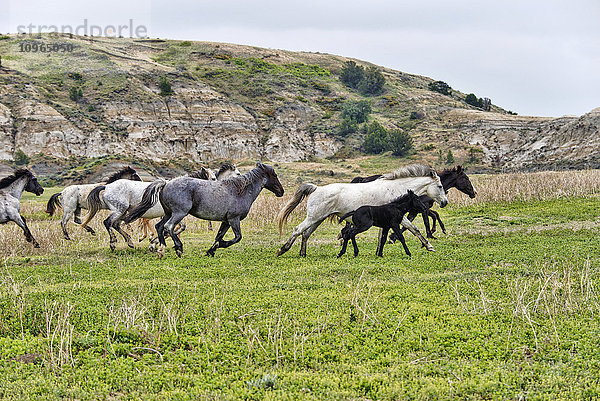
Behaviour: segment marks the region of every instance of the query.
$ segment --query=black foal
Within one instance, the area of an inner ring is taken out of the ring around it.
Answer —
[[[352,224],[343,228],[341,233],[343,240],[342,249],[338,255],[338,259],[346,252],[348,241],[351,240],[354,248],[354,256],[356,257],[359,253],[355,237],[358,233],[363,232],[374,226],[382,228],[382,236],[376,252],[376,256],[382,256],[382,252],[390,229],[396,234],[402,243],[407,256],[411,255],[404,238],[400,230],[400,225],[404,215],[409,211],[417,211],[417,213],[426,213],[426,207],[412,191],[408,191],[408,193],[388,204],[380,206],[363,206],[352,212],[348,213],[340,218],[340,222],[352,216]]]

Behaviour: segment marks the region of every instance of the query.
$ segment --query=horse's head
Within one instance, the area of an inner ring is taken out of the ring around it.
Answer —
[[[234,164],[233,164],[228,163],[224,164],[216,171],[215,176],[217,180],[222,180],[233,177],[242,175],[241,174],[241,173]]]
[[[271,191],[278,197],[284,196],[284,189],[277,176],[274,169],[270,165],[265,165],[259,162],[256,167],[261,169],[265,175],[266,181],[263,187]]]
[[[471,198],[475,198],[477,192],[474,188],[469,178],[466,174],[461,166],[457,166],[456,169],[456,185],[455,183],[456,188],[467,195]]]
[[[26,185],[23,190],[33,193],[38,196],[42,195],[44,191],[43,187],[40,185],[37,179],[33,174],[34,173],[29,172],[29,177]]]
[[[444,207],[448,204],[448,200],[446,196],[446,192],[443,187],[440,178],[432,168],[431,170],[430,178],[432,179],[431,183],[427,185],[426,190],[427,195],[435,201],[440,204],[440,207]]]

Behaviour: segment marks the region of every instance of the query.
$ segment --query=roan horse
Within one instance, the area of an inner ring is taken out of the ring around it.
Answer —
[[[197,176],[189,175],[195,178],[210,180],[217,180],[221,181],[232,177],[242,175],[234,164],[224,163],[219,169],[210,171],[211,170],[206,169],[207,174],[201,174]],[[154,249],[154,245],[157,241],[156,232],[154,226],[150,224],[151,220],[149,219],[140,219],[140,226],[142,230],[142,235],[138,242],[140,242],[150,235],[151,249]],[[208,230],[213,231],[211,221],[208,221]]]
[[[123,218],[129,209],[136,207],[141,202],[144,191],[152,182],[141,182],[126,180],[118,180],[109,184],[98,186],[89,193],[87,200],[89,212],[85,222],[81,225],[85,227],[88,223],[100,209],[109,209],[111,212],[107,219],[103,222],[109,234],[111,251],[116,248],[117,239],[112,230],[113,228],[122,235],[129,247],[133,248],[134,245],[130,235],[120,227]],[[138,217],[149,219],[163,216],[164,212],[160,203],[143,215]],[[208,169],[202,167],[201,169],[191,174],[202,179],[209,179],[206,177],[214,177]],[[182,224],[181,232],[186,227]]]
[[[94,188],[104,183],[98,183],[94,184],[72,185],[67,187],[61,192],[51,196],[47,204],[46,212],[52,217],[58,207],[63,207],[64,213],[61,222],[62,231],[65,239],[70,240],[70,237],[67,231],[67,224],[73,215],[75,224],[81,224],[80,215],[82,209],[88,209],[87,198],[89,194]],[[136,181],[142,181],[137,172],[132,168],[127,166],[110,176],[104,184],[108,184],[120,179],[124,179]],[[86,225],[84,227],[90,234],[95,234],[94,230]]]
[[[27,191],[33,193],[38,196],[42,194],[44,190],[35,177],[32,172],[26,169],[18,169],[11,175],[0,180],[0,224],[4,224],[10,221],[14,221],[17,225],[23,229],[27,241],[33,244],[35,248],[40,248],[39,243],[35,240],[26,224],[26,219],[20,213],[20,201],[23,191]]]
[[[435,171],[431,167],[422,165],[410,165],[387,174],[373,182],[355,184],[347,183],[336,183],[319,187],[313,184],[302,184],[294,196],[284,207],[280,212],[278,218],[280,233],[287,218],[295,208],[305,197],[309,196],[307,203],[307,215],[304,221],[295,228],[290,238],[279,250],[277,256],[281,255],[289,250],[298,236],[302,235],[302,243],[299,256],[306,256],[306,246],[308,238],[325,219],[333,214],[340,216],[355,210],[364,205],[376,206],[388,203],[412,190],[417,195],[427,194],[438,202],[444,208],[448,202],[439,178]],[[434,249],[422,236],[410,221],[404,218],[401,224],[406,227],[424,243],[428,250]]]
[[[168,182],[162,181],[155,181],[144,193],[143,199],[139,206],[130,212],[125,221],[131,221],[155,207],[157,203],[164,208],[165,214],[156,227],[160,244],[159,257],[163,257],[166,244],[164,234],[165,230],[169,233],[174,243],[177,256],[181,257],[183,252],[183,245],[179,238],[174,234],[174,228],[183,218],[189,214],[197,218],[221,222],[214,244],[206,253],[213,257],[217,248],[226,248],[240,241],[242,237],[240,223],[247,215],[252,204],[264,188],[270,190],[278,197],[283,196],[284,190],[273,168],[258,162],[256,167],[246,174],[221,181],[203,181],[188,177],[180,177]],[[232,240],[226,241],[222,239],[231,226],[235,236]]]

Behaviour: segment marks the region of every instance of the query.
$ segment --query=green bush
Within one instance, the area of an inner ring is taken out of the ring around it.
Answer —
[[[22,165],[26,165],[30,162],[30,158],[20,149],[18,149],[13,156],[15,164],[19,166]]]
[[[394,156],[404,156],[408,154],[413,148],[413,141],[411,137],[408,133],[398,129],[389,131],[388,136],[388,142],[389,148]]]
[[[430,90],[440,93],[444,95],[451,95],[452,88],[446,83],[442,81],[434,81],[436,82],[431,82],[428,86]]]
[[[358,131],[358,124],[348,119],[343,119],[343,120],[339,127],[337,132],[339,136],[346,137]]]
[[[455,159],[451,150],[449,149],[447,154],[446,157],[446,163],[447,165],[451,165],[455,163]]]
[[[368,117],[372,110],[369,102],[365,100],[359,101],[349,101],[344,104],[343,109],[341,114],[343,118],[359,124],[367,121]]]
[[[75,87],[71,87],[70,91],[69,92],[69,98],[75,102],[77,102],[83,97],[83,93],[81,88]]]
[[[376,121],[373,121],[372,123],[366,126],[366,136],[363,143],[363,148],[366,153],[373,154],[378,154],[388,149],[388,137],[386,129],[382,125]]]
[[[173,91],[170,83],[165,76],[161,76],[159,80],[159,91],[160,89],[159,95],[162,96],[168,96],[173,94]]]
[[[359,83],[358,88],[360,92],[364,95],[376,95],[382,92],[385,81],[385,79],[382,73],[375,66],[371,66],[365,70],[363,78]]]
[[[343,66],[340,76],[340,79],[345,85],[356,89],[360,83],[363,78],[364,74],[364,68],[358,65],[353,61],[346,61]]]

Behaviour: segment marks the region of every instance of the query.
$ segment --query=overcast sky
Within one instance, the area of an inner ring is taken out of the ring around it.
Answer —
[[[523,115],[549,116],[580,115],[600,106],[600,0],[506,0],[502,1],[470,0],[374,0],[344,1],[284,0],[228,1],[148,0],[87,2],[78,0],[0,0],[0,14],[0,32],[15,32],[18,25],[80,25],[85,18],[90,25],[125,24],[131,19],[146,26],[151,37],[177,39],[219,41],[280,49],[324,52],[357,58],[402,71],[426,76],[444,81],[457,90],[491,98],[493,103]]]

